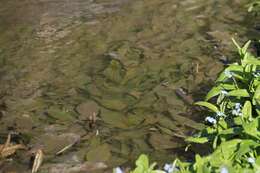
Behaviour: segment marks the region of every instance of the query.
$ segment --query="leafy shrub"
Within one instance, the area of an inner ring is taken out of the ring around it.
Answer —
[[[189,173],[193,172],[202,173],[234,173],[249,173],[260,172],[260,109],[260,60],[249,52],[247,50],[250,44],[250,40],[241,48],[234,39],[233,41],[238,50],[238,54],[240,58],[240,62],[231,64],[221,73],[216,81],[216,85],[209,92],[206,97],[205,101],[197,102],[196,105],[202,106],[208,108],[211,113],[204,119],[208,122],[208,127],[199,132],[196,136],[187,138],[187,141],[193,143],[207,143],[211,145],[213,149],[213,152],[207,156],[196,155],[194,163],[181,162],[181,161],[177,159],[171,165],[165,166],[165,171],[154,170],[155,164],[149,165],[147,156],[143,155],[142,154],[136,163],[137,168],[131,173],[159,173],[163,172],[168,173]]]

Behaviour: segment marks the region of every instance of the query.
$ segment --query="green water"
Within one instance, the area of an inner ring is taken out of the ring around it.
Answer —
[[[45,157],[40,172],[62,172],[58,167],[68,168],[87,162],[104,162],[110,168],[117,165],[128,165],[141,153],[148,153],[152,159],[164,163],[178,156],[184,159],[192,158],[192,151],[184,153],[185,144],[184,138],[202,126],[203,115],[196,113],[175,94],[175,90],[181,87],[185,88],[195,100],[202,99],[218,73],[223,67],[223,62],[231,61],[234,49],[230,37],[240,38],[244,42],[250,32],[244,23],[248,22],[245,6],[246,1],[230,0],[215,1],[199,0],[69,0],[0,0],[0,85],[1,107],[0,131],[2,144],[10,131],[15,132],[13,142],[26,144],[28,151],[18,151],[11,162],[3,162],[0,169],[7,171],[30,172],[30,150],[37,148],[43,149]],[[75,145],[61,155],[55,155],[59,150],[76,141]]]

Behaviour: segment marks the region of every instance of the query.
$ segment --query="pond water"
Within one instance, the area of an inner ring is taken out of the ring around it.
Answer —
[[[0,94],[1,98],[0,107],[0,142],[4,143],[8,134],[12,131],[12,142],[25,144],[28,149],[18,151],[7,160],[0,161],[0,170],[7,172],[30,172],[31,154],[36,149],[42,149],[44,153],[44,162],[39,172],[63,173],[72,172],[104,172],[103,168],[107,168],[108,172],[116,165],[129,165],[142,153],[148,153],[153,160],[164,163],[178,157],[189,159],[193,156],[192,151],[184,152],[186,146],[184,139],[202,126],[204,116],[193,110],[190,105],[195,100],[202,99],[225,63],[232,61],[234,47],[231,42],[231,37],[239,38],[243,43],[251,31],[246,27],[245,23],[250,24],[245,5],[247,1],[231,0],[97,0],[0,0]],[[176,93],[182,87],[187,94],[180,98]],[[67,150],[58,154],[66,146],[72,146]]]

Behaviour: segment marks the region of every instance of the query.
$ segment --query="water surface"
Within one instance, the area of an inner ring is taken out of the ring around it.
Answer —
[[[188,94],[196,100],[201,99],[213,82],[216,76],[225,63],[232,61],[233,49],[230,38],[235,37],[245,41],[248,30],[244,24],[246,19],[245,1],[231,0],[213,1],[203,0],[52,0],[0,0],[0,85],[1,107],[0,131],[2,144],[9,132],[15,132],[13,142],[26,144],[28,151],[19,151],[12,156],[13,160],[2,162],[1,169],[5,171],[30,172],[30,151],[40,148],[44,150],[45,158],[40,172],[73,172],[73,168],[78,171],[76,166],[86,162],[91,163],[101,162],[109,168],[118,165],[128,165],[141,153],[146,153],[161,163],[174,159],[177,155],[184,159],[192,158],[192,152],[184,153],[185,144],[184,139],[197,129],[201,128],[204,115],[194,115],[191,107],[175,94],[175,90],[181,87],[187,90]],[[76,143],[71,148],[60,155],[54,154],[72,143]]]

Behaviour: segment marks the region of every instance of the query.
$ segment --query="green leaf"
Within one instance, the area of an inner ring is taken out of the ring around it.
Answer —
[[[142,156],[141,154],[136,162],[136,166],[142,168],[144,169],[142,170],[148,170],[149,168],[149,160],[147,155],[142,154]]]
[[[246,53],[248,48],[251,43],[251,40],[250,40],[243,46],[242,51],[242,53],[245,54]]]
[[[242,118],[240,117],[235,117],[234,119],[233,117],[234,124],[237,125],[242,125]]]
[[[228,65],[230,66],[226,68],[219,76],[216,81],[217,82],[222,82],[227,78],[225,74],[225,72],[226,70],[231,72],[235,73],[235,76],[239,78],[240,78],[242,77],[238,75],[237,72],[243,73],[244,72],[244,68],[240,65],[236,64],[230,64],[232,65]]]
[[[225,90],[232,90],[236,89],[236,86],[233,84],[222,83],[221,85],[220,83],[220,88],[224,89]]]
[[[234,156],[235,151],[236,151],[239,144],[242,140],[240,139],[234,139],[224,142],[222,142],[213,153],[209,156],[210,158],[210,162],[212,165],[213,166],[220,167],[223,163],[224,162],[229,160],[233,158]]]
[[[155,170],[150,173],[167,173],[164,171],[159,170]]]
[[[258,102],[259,105],[260,101],[260,85],[258,85],[254,94],[253,99],[253,103],[255,106]]]
[[[219,87],[213,87],[208,93],[205,99],[207,101],[212,98],[220,94],[221,90],[221,88]]]
[[[250,97],[250,96],[246,89],[239,89],[231,91],[227,94],[230,96],[243,97]]]
[[[241,55],[242,52],[241,49],[240,45],[238,44],[234,38],[232,38],[232,40],[235,46],[236,46],[239,53]]]
[[[220,135],[234,135],[238,134],[242,132],[242,128],[240,127],[234,127],[232,128],[228,128],[230,129],[223,130],[218,133]]]
[[[259,146],[260,146],[260,144],[257,142],[253,140],[244,140],[240,143],[239,148],[235,153],[235,158],[237,159],[241,159],[242,156],[251,151],[253,151],[251,150]]]
[[[184,141],[190,142],[203,144],[208,142],[209,141],[207,137],[189,137]]]
[[[235,72],[243,72],[244,70],[244,69],[241,65],[235,64],[230,64],[232,65],[228,65],[230,66],[225,69],[226,70],[227,70]]]
[[[247,122],[243,122],[243,123],[242,125],[245,133],[253,137],[254,137],[259,140],[260,138],[260,132],[258,130],[258,119],[255,119],[255,120],[249,123]]]
[[[248,118],[251,119],[252,117],[252,109],[251,102],[250,101],[246,101],[243,107],[242,112],[244,118]]]
[[[244,64],[258,65],[260,65],[260,60],[257,59],[253,57],[248,55],[247,58],[242,61]]]
[[[203,106],[206,107],[214,112],[219,112],[219,109],[214,105],[208,102],[200,101],[198,102],[196,102],[195,105]]]

